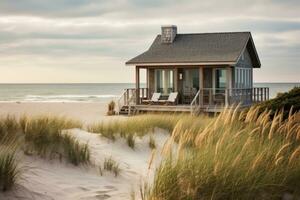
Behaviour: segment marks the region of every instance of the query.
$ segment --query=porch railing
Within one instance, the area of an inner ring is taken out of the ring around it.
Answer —
[[[192,101],[190,105],[191,109],[191,113],[197,113],[199,109],[204,108],[218,107],[222,107],[240,104],[242,106],[246,106],[250,105],[254,103],[265,101],[269,99],[269,88],[254,88],[238,89],[236,88],[230,89],[208,88],[204,88],[204,89],[199,90]]]
[[[118,111],[119,113],[123,106],[128,106],[135,105],[136,103],[137,98],[136,97],[136,89],[134,88],[127,88],[129,89],[124,89],[123,93],[122,93],[117,102],[118,107]],[[139,91],[139,96],[140,94],[139,102],[142,99],[147,99],[148,97],[148,88],[140,88]]]
[[[190,107],[191,113],[196,113],[202,108],[222,107],[240,104],[242,106],[246,106],[250,105],[254,103],[265,101],[269,99],[269,88],[264,87],[262,88],[251,88],[241,89],[235,88],[231,89],[209,88],[205,88],[198,91],[191,102]],[[149,93],[148,88],[140,88],[138,92],[140,98],[137,98],[137,90],[134,88],[124,89],[124,91],[117,102],[119,113],[123,106],[127,106],[129,107],[141,103],[142,99],[149,99]]]

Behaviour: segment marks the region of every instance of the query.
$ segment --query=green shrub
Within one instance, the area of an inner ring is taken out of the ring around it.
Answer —
[[[278,94],[276,98],[260,103],[259,106],[261,109],[261,111],[268,110],[272,111],[271,112],[271,117],[274,116],[277,111],[282,109],[283,111],[283,117],[286,119],[288,117],[291,110],[292,108],[292,113],[299,112],[300,110],[300,87],[296,87],[287,92]]]

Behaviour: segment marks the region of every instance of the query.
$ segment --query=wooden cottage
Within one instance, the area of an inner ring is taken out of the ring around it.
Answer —
[[[225,107],[233,105],[249,106],[255,102],[267,100],[269,96],[268,88],[253,88],[253,69],[262,67],[250,32],[199,33],[193,34],[177,34],[177,26],[161,26],[161,34],[157,36],[149,49],[145,52],[129,60],[126,65],[135,66],[136,72],[136,88],[126,89],[125,90],[118,102],[120,113],[126,113],[136,111],[186,111],[194,113],[201,111],[208,112],[219,112]],[[140,69],[146,69],[146,87],[141,88],[140,79]]]

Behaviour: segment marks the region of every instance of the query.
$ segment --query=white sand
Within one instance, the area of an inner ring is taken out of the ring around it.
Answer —
[[[122,116],[106,116],[107,108],[107,103],[78,103],[74,102],[74,103],[69,102],[65,103],[37,103],[23,102],[19,103],[13,102],[0,102],[0,116],[5,116],[9,114],[10,115],[20,116],[24,114],[33,116],[38,115],[47,114],[54,115],[65,116],[80,120],[84,122],[92,122],[104,120],[109,120],[118,118],[122,118]]]
[[[24,171],[22,175],[22,179],[18,181],[18,185],[12,191],[4,193],[0,193],[0,199],[14,200],[19,199],[41,199],[70,200],[85,199],[129,199],[133,190],[136,192],[138,200],[139,186],[142,180],[152,179],[155,166],[154,164],[149,171],[148,166],[151,150],[148,146],[148,136],[136,139],[136,146],[134,150],[127,146],[126,141],[120,138],[113,142],[96,134],[92,134],[75,128],[72,132],[81,142],[88,142],[91,152],[91,160],[97,165],[103,165],[104,158],[109,158],[110,156],[120,164],[121,171],[119,176],[115,178],[112,173],[105,171],[102,177],[100,174],[97,167],[93,166],[81,166],[77,167],[67,163],[56,160],[47,160],[34,156],[21,156],[21,163],[24,167]],[[47,103],[46,104],[24,103],[18,105],[11,103],[0,103],[0,115],[8,113],[18,115],[25,113],[33,115],[47,112],[53,114],[61,114],[83,120],[87,122],[96,121],[94,118],[108,120],[103,114],[104,110],[99,104]],[[158,147],[155,162],[157,164],[160,158],[160,150],[168,137],[168,134],[161,130],[157,130],[155,134],[156,142]],[[76,111],[80,112],[79,115]]]

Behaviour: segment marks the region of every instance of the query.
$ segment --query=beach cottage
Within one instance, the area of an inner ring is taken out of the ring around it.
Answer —
[[[161,26],[161,34],[157,35],[154,41],[148,50],[126,62],[126,65],[135,66],[135,77],[136,87],[124,91],[118,102],[120,113],[128,113],[138,111],[176,111],[197,113],[201,111],[208,112],[219,112],[225,107],[238,104],[245,106],[249,106],[255,102],[263,101],[269,99],[269,92],[268,88],[253,88],[253,69],[262,67],[250,32],[232,32],[208,33],[178,34],[176,25]],[[141,87],[140,80],[140,70],[146,70],[146,87]]]

